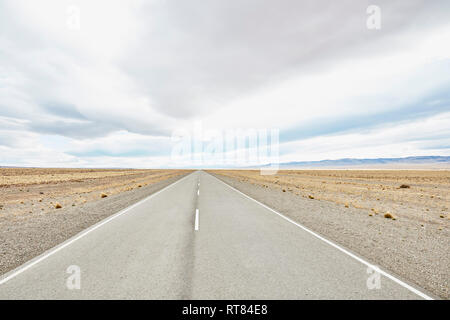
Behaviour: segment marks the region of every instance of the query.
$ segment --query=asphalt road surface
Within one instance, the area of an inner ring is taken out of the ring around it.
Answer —
[[[413,287],[383,271],[379,274],[369,267],[365,260],[315,234],[246,196],[205,172],[197,171],[187,176],[129,208],[106,219],[0,278],[0,299],[418,299],[429,298],[422,289]]]

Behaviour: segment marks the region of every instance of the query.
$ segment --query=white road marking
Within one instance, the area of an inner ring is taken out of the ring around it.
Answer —
[[[196,209],[195,222],[195,231],[198,231],[199,229],[199,209]]]
[[[262,203],[254,199],[214,176],[208,173],[211,176],[228,187],[244,196],[245,197],[255,202],[293,224],[314,236],[358,261],[363,264],[377,271],[381,274],[424,299],[429,300],[434,300],[433,298],[420,291],[397,278],[382,270],[378,267],[373,265],[368,262],[336,244],[305,227]]]
[[[123,210],[103,220],[83,231],[79,234],[57,246],[52,249],[48,252],[28,262],[3,276],[3,277],[0,281],[0,285],[1,285],[12,279],[27,270],[56,253],[78,240],[109,222],[118,217],[128,212],[132,209],[141,204],[149,200],[160,193],[175,185],[189,177],[192,173],[188,175],[177,181],[176,181],[155,193]]]
[[[199,196],[199,194],[200,190],[198,189],[197,195]]]

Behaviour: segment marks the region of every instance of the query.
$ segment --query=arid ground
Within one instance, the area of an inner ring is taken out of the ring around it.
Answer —
[[[448,226],[450,202],[450,171],[368,170],[292,170],[280,171],[275,175],[262,175],[256,170],[250,171],[236,170],[234,171],[216,171],[216,172],[242,181],[260,185],[264,187],[283,190],[307,198],[312,197],[317,200],[330,201],[346,207],[350,206],[367,210],[368,214],[376,216],[382,216],[386,213],[391,213],[396,219],[405,218],[417,220],[418,224],[431,224],[438,229]]]
[[[450,198],[450,171],[388,170],[283,170],[272,176],[264,176],[255,170],[214,170],[209,172],[225,182],[372,262],[406,281],[424,288],[444,299],[449,299],[450,263],[450,222],[449,218]],[[191,171],[185,170],[141,170],[23,169],[9,168],[0,170],[0,274],[7,272],[60,243],[95,223],[131,205],[170,184]]]
[[[76,206],[105,197],[143,187],[182,174],[184,171],[174,170],[124,170],[88,169],[49,169],[5,168],[0,170],[0,208],[3,217],[22,219],[26,219],[37,213],[49,213],[56,210],[57,203],[62,207]]]
[[[0,168],[0,274],[4,273],[23,263],[63,241],[104,218],[121,210],[169,184],[191,171],[183,170],[135,170],[83,169],[52,169]]]
[[[450,171],[386,170],[283,170],[274,175],[261,175],[259,170],[214,170],[209,172],[243,192],[336,242],[407,280],[429,290],[440,297],[449,299],[450,265]]]

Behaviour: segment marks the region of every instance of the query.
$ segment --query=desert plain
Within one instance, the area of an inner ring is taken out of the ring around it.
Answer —
[[[207,170],[213,175],[237,189],[305,226],[406,281],[424,288],[439,298],[449,299],[450,265],[450,170],[280,170],[274,175],[261,175],[260,170]],[[193,171],[191,170],[54,169],[24,168],[0,168],[0,275],[15,268],[73,236],[90,226],[161,189]]]

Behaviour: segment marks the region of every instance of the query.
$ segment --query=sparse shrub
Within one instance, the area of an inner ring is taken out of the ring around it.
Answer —
[[[104,193],[102,193],[101,196],[101,198],[105,198],[109,196],[108,195]]]
[[[404,184],[402,184],[402,186],[401,184],[399,188],[410,188],[410,185]]]
[[[347,203],[345,203],[345,208],[349,208],[349,204]]]
[[[283,192],[286,192],[286,189],[282,189]]]
[[[314,199],[314,196],[310,195],[308,195],[309,200],[310,199]]]
[[[55,209],[59,209],[63,207],[58,203],[55,204]]]
[[[388,212],[384,214],[384,218],[393,219],[394,219],[394,216],[390,213]]]

